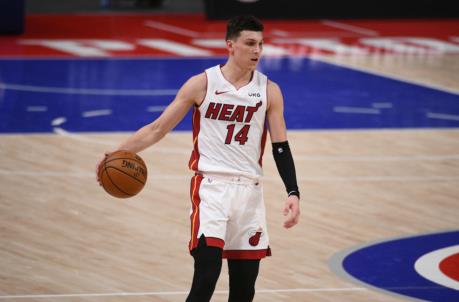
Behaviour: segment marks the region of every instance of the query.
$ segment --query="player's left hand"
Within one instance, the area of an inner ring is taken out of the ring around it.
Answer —
[[[298,197],[294,195],[290,195],[286,200],[283,212],[284,216],[286,216],[286,220],[284,222],[284,227],[286,228],[290,228],[297,224],[298,223],[300,214],[299,201]]]

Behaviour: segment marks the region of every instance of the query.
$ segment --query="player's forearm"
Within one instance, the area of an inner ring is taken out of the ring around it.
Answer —
[[[160,127],[159,128],[157,124],[153,123],[145,126],[141,128],[124,142],[117,148],[120,150],[127,150],[132,152],[137,153],[149,147],[154,144],[160,140],[165,136],[166,132],[162,131]]]
[[[288,142],[287,140],[283,142],[276,142],[272,144],[273,148],[273,154],[278,171],[284,183],[288,196],[294,195],[300,197],[299,189],[297,183],[295,167],[293,159]]]

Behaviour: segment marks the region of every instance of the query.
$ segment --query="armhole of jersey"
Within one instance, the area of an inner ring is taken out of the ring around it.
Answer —
[[[266,114],[268,110],[270,105],[268,94],[268,86],[269,80],[266,76],[265,85],[265,89],[266,105]]]
[[[203,98],[199,104],[195,104],[195,107],[198,108],[203,104],[207,96],[208,92],[208,78],[207,71],[204,72],[204,73],[206,77],[206,91]]]

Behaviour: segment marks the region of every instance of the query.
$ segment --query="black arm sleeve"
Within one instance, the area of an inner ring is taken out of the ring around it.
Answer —
[[[296,178],[296,174],[295,167],[293,159],[288,142],[289,141],[272,143],[274,160],[275,160],[278,171],[283,181],[287,191],[288,195],[296,195],[299,199],[300,195]]]

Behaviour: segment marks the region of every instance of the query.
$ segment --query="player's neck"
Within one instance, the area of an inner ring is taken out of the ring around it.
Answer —
[[[243,86],[244,86],[249,83],[252,77],[253,70],[239,66],[229,59],[221,69],[222,73],[226,80],[228,81],[234,86],[238,89]]]

